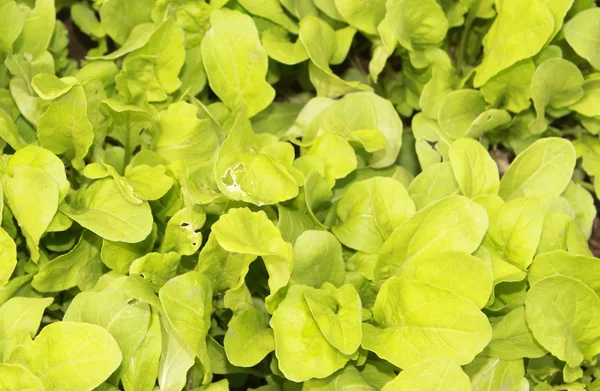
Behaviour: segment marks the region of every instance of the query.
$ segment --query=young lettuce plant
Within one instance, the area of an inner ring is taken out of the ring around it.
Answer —
[[[596,216],[598,128],[599,11],[592,0],[381,0],[229,1],[117,0],[69,2],[0,0],[0,212],[0,390],[138,391],[316,390],[569,390],[600,389],[600,263],[587,246]],[[79,61],[69,58],[68,46],[82,32],[94,43]],[[511,158],[495,162],[489,151],[504,151]]]

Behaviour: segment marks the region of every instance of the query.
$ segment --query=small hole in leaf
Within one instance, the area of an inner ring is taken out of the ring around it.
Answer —
[[[197,244],[197,242],[192,242],[192,246],[196,246]]]
[[[179,225],[183,228],[185,228],[189,226],[190,224],[186,222],[183,222]]]
[[[487,119],[488,121],[492,120],[492,116],[490,114]]]
[[[194,229],[194,233],[200,233],[201,231],[201,229],[199,228],[195,230]]]
[[[129,305],[136,305],[140,303],[140,300],[135,298],[132,298],[127,301],[128,306]]]

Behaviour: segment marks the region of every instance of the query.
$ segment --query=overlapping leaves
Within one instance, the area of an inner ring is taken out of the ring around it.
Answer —
[[[600,264],[587,247],[596,213],[592,193],[600,194],[598,49],[600,14],[592,0],[545,0],[303,0],[233,1],[117,0],[69,2],[0,0],[0,192],[0,390],[264,390],[502,390],[599,389],[597,357],[600,353]],[[65,6],[75,26],[94,43],[79,64],[68,58],[67,29],[56,15]],[[498,160],[499,151],[516,157]]]

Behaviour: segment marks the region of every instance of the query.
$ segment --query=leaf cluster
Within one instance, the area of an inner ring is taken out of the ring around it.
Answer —
[[[69,391],[204,391],[241,390],[280,391],[402,390],[498,391],[600,390],[600,263],[587,246],[597,212],[593,197],[600,195],[600,51],[600,9],[590,0],[65,0],[0,0],[0,390]],[[76,33],[91,41],[82,60],[70,58],[69,44],[77,43]]]

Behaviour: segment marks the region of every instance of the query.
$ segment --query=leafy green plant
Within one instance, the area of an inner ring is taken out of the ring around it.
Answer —
[[[593,197],[600,195],[600,110],[599,8],[590,0],[101,0],[88,1],[0,0],[0,390],[75,391],[282,390],[416,390],[497,391],[600,390],[600,263],[587,246],[597,212]],[[84,46],[79,57],[72,50]]]

